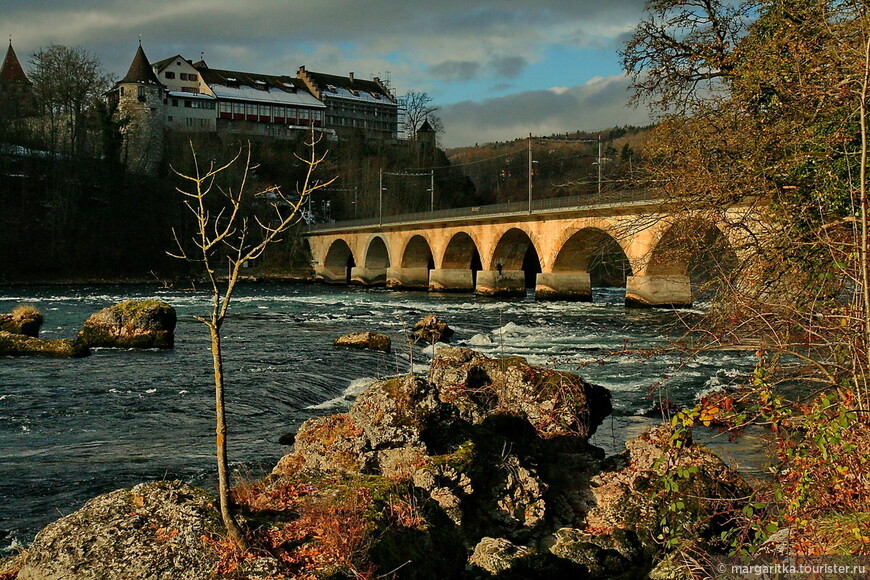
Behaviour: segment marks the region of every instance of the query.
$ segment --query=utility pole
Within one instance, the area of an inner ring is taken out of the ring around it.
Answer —
[[[533,172],[532,149],[532,135],[530,132],[528,140],[528,213],[532,214],[532,202],[533,182],[533,178],[532,176]]]
[[[379,215],[379,225],[382,225],[382,209],[383,187],[383,170],[381,167],[379,170],[379,207],[378,211]]]
[[[434,168],[430,172],[430,212],[434,212]]]
[[[600,197],[602,186],[602,144],[601,135],[599,132],[598,137],[598,193]]]

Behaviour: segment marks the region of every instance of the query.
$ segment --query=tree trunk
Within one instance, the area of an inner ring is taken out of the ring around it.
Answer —
[[[213,361],[215,388],[216,420],[216,448],[218,471],[218,491],[221,516],[229,536],[240,550],[245,551],[247,546],[244,536],[229,507],[228,461],[227,457],[226,438],[227,431],[224,406],[224,390],[220,328],[216,325],[210,325],[211,345]]]

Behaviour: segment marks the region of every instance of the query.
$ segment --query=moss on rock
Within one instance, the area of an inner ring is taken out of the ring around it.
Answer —
[[[19,334],[13,334],[6,332],[0,332],[0,356],[36,356],[58,358],[79,358],[88,356],[90,352],[87,346],[78,340],[64,339],[43,340]]]
[[[373,350],[389,353],[391,350],[391,339],[387,336],[383,334],[372,332],[357,332],[342,336],[335,340],[333,344],[335,346]]]
[[[103,309],[88,318],[78,336],[79,340],[91,347],[144,348],[172,348],[174,344],[174,332],[177,321],[176,311],[170,305],[158,300],[131,300]]]

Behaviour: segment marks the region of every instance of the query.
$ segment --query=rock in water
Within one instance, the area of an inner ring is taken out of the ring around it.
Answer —
[[[79,358],[88,356],[90,352],[87,346],[79,340],[65,339],[44,340],[19,334],[14,334],[0,331],[0,356],[38,356],[58,358]]]
[[[589,383],[571,373],[529,365],[523,357],[511,357],[495,360],[469,349],[460,347],[440,348],[430,367],[429,380],[438,390],[441,401],[456,406],[461,417],[472,423],[480,423],[495,412],[526,418],[542,438],[565,436],[589,439],[612,409],[610,392],[603,387]]]
[[[373,332],[357,332],[342,336],[335,340],[334,346],[339,346],[363,349],[375,350],[389,353],[391,350],[391,339],[386,335]]]
[[[415,324],[412,328],[412,336],[417,341],[433,344],[437,342],[449,342],[454,332],[447,324],[439,319],[433,314],[429,314]]]
[[[28,336],[34,338],[38,338],[40,328],[44,320],[42,315],[36,308],[25,305],[20,305],[13,309],[10,314],[0,314],[0,331]]]
[[[102,310],[88,318],[78,336],[79,340],[91,347],[147,348],[172,348],[174,343],[174,331],[177,320],[176,313],[173,307],[159,300],[144,300],[142,301],[127,301]]]
[[[212,577],[212,571],[217,561],[217,555],[203,538],[218,534],[221,528],[220,516],[214,507],[215,499],[208,493],[177,481],[147,483],[109,493],[90,500],[79,510],[49,525],[38,534],[30,548],[23,567],[18,575],[18,580],[60,580],[64,579],[91,580],[111,578],[118,580],[147,579],[198,580]]]

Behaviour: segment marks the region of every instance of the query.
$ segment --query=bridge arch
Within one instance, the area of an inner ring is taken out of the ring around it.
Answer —
[[[400,267],[405,268],[421,268],[434,269],[434,254],[429,243],[423,235],[417,234],[409,239],[403,250],[400,263]]]
[[[529,234],[522,229],[514,227],[507,230],[503,233],[496,244],[489,262],[490,270],[494,270],[499,274],[505,275],[506,272],[523,272],[524,288],[534,288],[537,274],[541,272],[541,260],[539,251]]]
[[[343,239],[339,238],[331,243],[324,259],[323,264],[327,281],[349,283],[351,278],[351,271],[357,265],[352,251],[347,242]]]
[[[737,264],[737,256],[728,238],[716,224],[707,220],[695,218],[676,221],[664,229],[650,252],[649,259],[645,269],[646,275],[677,276],[689,276],[704,281],[716,277],[728,276]]]
[[[391,266],[391,262],[388,249],[384,239],[380,236],[375,236],[369,241],[365,257],[364,267],[368,269],[385,269]]]
[[[470,269],[474,271],[481,269],[481,256],[478,249],[478,245],[471,235],[463,231],[464,232],[458,232],[452,236],[444,251],[440,266],[441,269]]]
[[[626,302],[632,305],[685,306],[700,298],[707,298],[719,290],[722,284],[728,282],[737,269],[738,261],[737,255],[727,236],[716,222],[702,218],[690,217],[664,224],[650,247],[645,266],[641,276],[634,276],[629,282],[626,295]]]
[[[441,256],[440,263],[435,263],[440,267],[429,272],[429,289],[435,291],[472,291],[477,284],[478,274],[482,268],[478,242],[470,234],[464,231],[458,231],[450,237]]]
[[[632,275],[632,269],[628,258],[621,244],[608,230],[598,227],[586,227],[572,233],[556,250],[557,254],[553,262],[552,273],[584,272],[589,274],[591,287],[606,286],[624,287],[628,276]]]

